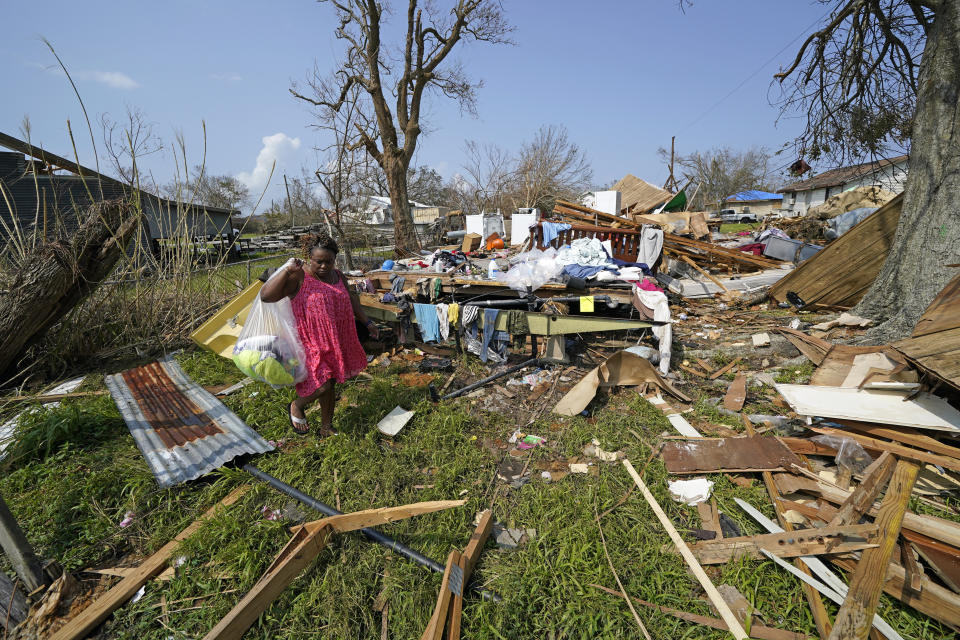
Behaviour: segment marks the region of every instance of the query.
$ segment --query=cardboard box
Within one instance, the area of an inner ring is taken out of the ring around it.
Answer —
[[[463,238],[461,248],[461,250],[465,253],[478,250],[482,239],[480,234],[474,233],[467,233]]]

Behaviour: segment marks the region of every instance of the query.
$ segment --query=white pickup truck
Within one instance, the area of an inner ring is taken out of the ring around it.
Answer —
[[[739,213],[732,209],[726,209],[719,212],[722,223],[752,223],[759,222],[759,218],[757,214],[748,212]]]

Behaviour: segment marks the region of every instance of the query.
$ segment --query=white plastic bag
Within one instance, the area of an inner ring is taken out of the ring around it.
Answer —
[[[263,302],[258,295],[252,304],[251,309],[240,333],[233,351],[233,361],[243,373],[255,380],[265,382],[275,388],[294,385],[306,379],[305,352],[301,344],[290,300],[287,296],[274,303]],[[268,282],[279,276],[291,262],[293,258],[271,276]]]

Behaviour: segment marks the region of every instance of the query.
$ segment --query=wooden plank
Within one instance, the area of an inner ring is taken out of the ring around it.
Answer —
[[[47,584],[48,580],[44,574],[40,560],[36,555],[19,525],[1,495],[0,497],[0,546],[9,560],[15,572],[26,587],[28,592],[32,592]]]
[[[899,460],[895,469],[876,520],[877,525],[883,533],[878,547],[864,551],[853,575],[848,592],[836,618],[829,640],[867,639],[883,587],[887,567],[898,538],[912,489],[919,471],[918,464],[905,460]]]
[[[807,601],[818,632],[821,638],[827,637],[831,630],[831,622],[822,599],[816,589],[804,582],[801,588]],[[779,502],[780,495],[772,473],[764,470],[762,477],[780,526],[788,532],[794,531],[794,526],[785,518]],[[800,558],[792,560],[796,569],[810,577],[812,572]],[[756,434],[754,428],[746,414],[741,414],[742,420],[748,435],[752,437]]]
[[[891,440],[937,454],[960,459],[960,448],[948,445],[935,438],[931,437],[916,430],[905,427],[892,428],[887,426],[848,420],[839,421],[848,429],[867,436]]]
[[[128,601],[145,583],[164,569],[170,557],[174,553],[181,542],[195,533],[205,522],[219,513],[222,509],[235,503],[250,489],[245,485],[236,489],[217,504],[208,510],[189,526],[178,534],[174,539],[144,561],[138,568],[138,572],[123,579],[117,584],[69,621],[52,636],[50,640],[75,640],[86,636],[115,610]]]
[[[725,631],[727,630],[727,626],[722,619],[709,617],[657,605],[631,596],[631,601],[655,610],[661,613],[701,625]],[[785,630],[761,625],[753,624],[750,631],[751,638],[756,638],[762,640],[805,640],[810,637],[804,634],[792,632]],[[622,599],[620,592],[596,584],[588,585],[598,589]]]
[[[461,556],[457,550],[452,550],[448,556],[436,604],[427,627],[422,635],[420,640],[441,640],[452,593],[449,588],[451,575],[453,566],[458,566]]]
[[[743,359],[739,356],[720,369],[709,375],[710,379],[716,379],[725,373],[729,371],[738,364]]]
[[[720,280],[698,265],[686,255],[680,255],[680,259],[692,267],[701,274],[706,277],[725,292],[729,292],[729,289]]]
[[[905,581],[905,570],[899,565],[891,563],[887,566],[883,588],[884,592],[916,610],[938,621],[956,627],[960,627],[960,596],[926,577],[921,579],[921,590],[917,592],[906,588]],[[856,572],[857,562],[841,556],[833,556],[828,559],[835,565],[849,572]]]
[[[946,585],[956,592],[960,592],[960,549],[947,545],[924,535],[903,528],[901,534],[919,553]]]
[[[784,445],[775,438],[765,437],[735,437],[737,438],[697,439],[682,441],[672,441],[665,444],[660,453],[668,471],[675,474],[685,474],[718,471],[745,471],[786,470],[800,464],[801,460]]]
[[[651,508],[703,588],[711,602],[720,614],[728,629],[736,640],[742,640],[749,638],[743,628],[677,531],[667,516],[636,471],[628,459],[623,459],[623,464]]]
[[[721,564],[742,556],[763,558],[762,548],[779,557],[792,557],[851,552],[874,547],[878,532],[876,525],[858,525],[830,526],[818,529],[801,529],[788,532],[731,538],[715,541],[699,542],[689,547],[701,564]]]
[[[742,409],[746,399],[746,378],[742,373],[738,373],[735,378],[730,384],[723,400],[724,407],[730,411],[738,412]]]
[[[241,637],[299,573],[309,565],[326,545],[334,530],[328,526],[322,526],[311,530],[305,527],[301,527],[280,553],[277,558],[260,579],[226,616],[204,636],[204,640],[225,639],[233,640]]]
[[[396,521],[420,515],[461,506],[465,504],[467,500],[443,500],[439,501],[428,501],[400,506],[376,508],[329,517],[315,522],[323,524],[319,526],[329,526],[339,533],[347,532],[368,527],[389,524]]]
[[[928,306],[914,328],[912,335],[914,337],[922,336],[960,327],[960,274],[957,274],[941,291]]]
[[[905,540],[900,540],[900,548],[901,564],[904,568],[905,572],[905,585],[913,591],[920,591],[922,587],[923,570],[916,557],[916,553],[912,545]]]
[[[719,515],[715,498],[711,498],[710,503],[704,502],[697,503],[697,509],[702,521],[702,526],[705,530],[712,531],[716,534],[716,540],[723,540],[723,535],[722,528],[719,521]]]
[[[960,459],[930,453],[895,443],[881,440],[853,432],[825,427],[809,427],[812,431],[828,435],[835,435],[848,437],[862,444],[865,448],[889,452],[901,457],[937,465],[955,471],[960,471]]]
[[[830,521],[829,526],[839,526],[859,522],[861,516],[870,509],[880,492],[886,485],[896,465],[896,459],[888,452],[884,452],[870,467],[863,480],[841,505],[837,513]]]
[[[461,594],[454,594],[451,604],[447,639],[452,640],[460,639],[463,598],[463,594],[466,590],[474,568],[481,552],[492,531],[493,521],[492,511],[488,509],[481,513],[478,525],[467,546],[461,556],[459,565],[463,573]]]

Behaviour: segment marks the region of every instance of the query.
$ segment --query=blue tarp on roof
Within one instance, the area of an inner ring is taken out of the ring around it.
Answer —
[[[726,199],[727,202],[737,202],[765,200],[782,200],[782,194],[773,193],[756,190],[748,190],[737,193],[731,196]]]

